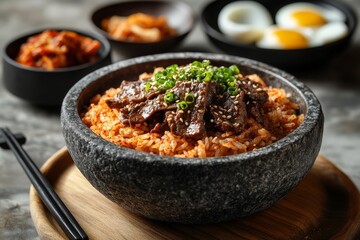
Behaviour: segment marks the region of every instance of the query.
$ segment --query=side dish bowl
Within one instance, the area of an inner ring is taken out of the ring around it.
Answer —
[[[301,69],[304,67],[310,67],[320,66],[337,56],[346,49],[349,45],[356,29],[357,25],[357,15],[350,6],[343,2],[335,0],[320,0],[315,2],[307,0],[303,0],[298,2],[307,2],[323,6],[329,6],[342,12],[346,18],[345,24],[348,26],[348,33],[345,37],[330,43],[324,45],[300,49],[292,49],[284,50],[280,49],[262,48],[255,46],[255,44],[243,44],[227,36],[220,31],[218,24],[218,17],[221,10],[228,4],[235,1],[231,0],[224,1],[220,0],[216,0],[211,2],[204,7],[201,14],[201,21],[203,29],[210,42],[219,49],[229,54],[253,59],[267,63],[280,68],[291,69]],[[276,12],[282,7],[286,5],[295,2],[290,0],[276,1],[258,0],[269,12],[274,21]]]
[[[256,61],[238,57],[218,54],[196,53],[168,53],[141,57],[119,62],[103,68],[88,75],[81,80],[69,91],[64,100],[61,111],[61,123],[67,147],[77,167],[92,185],[108,198],[123,207],[137,214],[153,219],[172,222],[191,223],[210,223],[227,221],[249,215],[270,207],[295,187],[310,170],[320,149],[323,129],[323,113],[319,102],[311,90],[292,76],[280,70]],[[246,153],[222,157],[196,158],[182,158],[162,156],[138,151],[118,146],[105,140],[92,132],[81,120],[81,114],[93,96],[100,94],[111,87],[118,87],[123,80],[137,80],[140,73],[152,72],[155,67],[176,64],[181,65],[208,58],[214,66],[222,66],[237,65],[243,74],[257,73],[268,85],[285,89],[291,96],[292,101],[298,103],[304,116],[302,124],[287,136],[268,146]]]
[[[196,22],[195,14],[192,8],[184,2],[178,1],[164,0],[142,1],[136,0],[138,1],[127,1],[115,3],[99,7],[100,8],[95,9],[91,16],[91,20],[98,31],[110,40],[114,48],[126,57],[131,57],[149,54],[158,53],[169,51],[175,48],[183,41],[193,28]],[[138,42],[122,40],[117,39],[109,35],[102,27],[102,21],[115,15],[125,17],[137,13],[142,13],[154,16],[165,16],[170,27],[172,27],[176,32],[174,36],[165,38],[159,41],[151,42]]]
[[[111,64],[111,46],[107,39],[101,36],[84,31],[66,28],[67,29],[53,28],[47,28],[30,32],[17,37],[5,45],[2,54],[3,76],[5,88],[14,95],[30,103],[45,106],[60,106],[64,97],[69,89],[81,78],[101,67]],[[48,29],[62,31],[62,30],[75,32],[81,35],[97,40],[102,44],[98,52],[99,58],[93,62],[71,67],[64,68],[60,68],[53,70],[48,70],[32,67],[25,66],[17,62],[16,58],[19,52],[21,45],[26,42],[29,37],[36,35]]]

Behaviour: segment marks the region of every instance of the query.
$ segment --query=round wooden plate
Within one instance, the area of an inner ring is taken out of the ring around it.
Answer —
[[[198,225],[187,225],[172,223],[166,223],[147,219],[133,214],[110,201],[93,188],[78,170],[65,147],[52,156],[42,167],[42,171],[60,197],[88,235],[90,239],[242,239],[360,239],[360,192],[347,176],[322,156],[318,157],[311,171],[301,183],[294,190],[268,210],[234,221],[220,224]],[[30,205],[31,215],[38,233],[41,239],[66,239],[66,236],[41,201],[35,190],[32,186],[30,192]]]

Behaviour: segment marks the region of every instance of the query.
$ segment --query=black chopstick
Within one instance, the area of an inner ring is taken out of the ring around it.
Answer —
[[[88,237],[84,231],[58,196],[52,188],[50,184],[42,174],[26,152],[22,147],[8,128],[0,128],[1,131],[9,148],[11,149],[33,185],[34,186],[43,202],[54,217],[57,221],[63,230],[70,239],[88,239]]]

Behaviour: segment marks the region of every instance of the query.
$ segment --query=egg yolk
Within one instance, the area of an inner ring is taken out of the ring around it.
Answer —
[[[280,29],[273,32],[274,35],[277,39],[282,48],[287,49],[294,49],[305,48],[309,46],[308,40],[304,35],[298,32],[290,30],[284,29]]]
[[[304,10],[299,10],[292,13],[292,18],[296,21],[298,26],[307,27],[316,27],[324,25],[326,23],[326,19],[322,16],[322,14],[315,10],[303,9]]]

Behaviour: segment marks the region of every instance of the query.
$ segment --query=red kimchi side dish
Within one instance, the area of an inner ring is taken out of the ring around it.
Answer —
[[[96,61],[99,58],[98,51],[101,46],[100,42],[91,38],[83,36],[77,33],[70,31],[63,31],[47,30],[39,34],[29,37],[26,43],[22,44],[18,55],[16,61],[26,66],[48,70],[52,70],[76,66]]]

